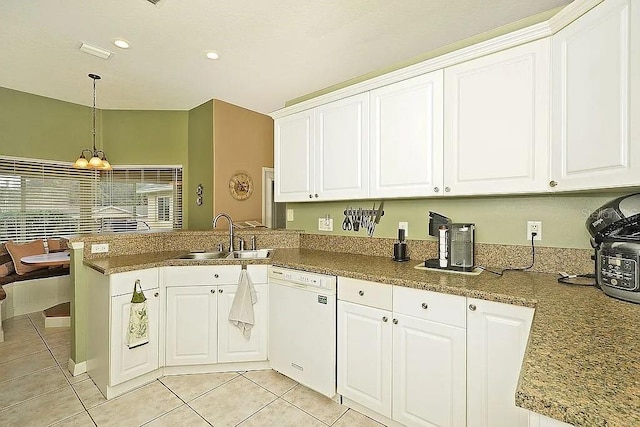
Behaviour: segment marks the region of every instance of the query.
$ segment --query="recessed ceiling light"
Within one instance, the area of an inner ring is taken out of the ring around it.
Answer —
[[[124,49],[128,49],[130,46],[129,42],[123,39],[115,39],[113,43],[118,47]]]
[[[210,51],[206,53],[206,58],[214,60],[219,59],[219,55],[217,52],[213,51]]]

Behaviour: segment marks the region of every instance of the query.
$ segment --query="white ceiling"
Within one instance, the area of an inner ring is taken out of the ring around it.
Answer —
[[[104,77],[97,84],[97,107],[103,109],[188,110],[212,98],[219,99],[257,111],[267,113],[283,107],[286,101],[363,74],[401,62],[431,50],[537,13],[568,4],[570,0],[205,0],[166,0],[157,7],[145,0],[0,0],[0,86],[85,105],[91,105],[91,81],[87,76],[91,71]],[[82,42],[112,51],[114,55],[105,61],[79,51]],[[131,49],[123,50],[111,44],[115,38],[123,38],[131,42]],[[214,62],[204,57],[207,50],[219,51],[221,59]]]

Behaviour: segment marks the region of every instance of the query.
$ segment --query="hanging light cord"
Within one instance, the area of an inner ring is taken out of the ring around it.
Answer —
[[[531,269],[535,263],[535,252],[534,237],[538,234],[532,231],[531,236],[531,249],[532,259],[531,264],[527,267],[507,268],[503,269],[499,272],[491,270],[482,266],[477,267],[488,272],[502,277],[506,271],[527,271]]]

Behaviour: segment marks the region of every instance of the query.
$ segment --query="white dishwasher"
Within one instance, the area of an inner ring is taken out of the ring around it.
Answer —
[[[273,369],[318,392],[329,397],[334,397],[336,393],[336,277],[278,267],[270,267],[269,275],[269,359]]]

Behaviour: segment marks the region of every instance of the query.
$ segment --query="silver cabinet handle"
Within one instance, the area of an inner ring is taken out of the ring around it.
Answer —
[[[320,196],[317,194],[315,194],[315,198],[318,198]]]
[[[215,290],[213,289],[212,289],[209,291],[213,294],[215,294]]]
[[[393,324],[398,324],[398,319],[393,319],[392,323],[393,321]]]
[[[557,182],[553,180],[549,182],[549,186],[552,187],[553,187],[557,186]]]
[[[440,191],[439,187],[434,187],[433,191],[436,193],[438,193]]]
[[[445,192],[450,192],[451,188],[450,190],[450,187],[445,187]]]
[[[218,291],[219,293],[223,293],[223,289],[219,289]]]
[[[159,295],[158,291],[157,293],[156,291],[154,294],[154,297],[158,297]]]
[[[423,309],[427,309],[428,308],[428,304],[426,303],[422,303],[421,306]]]
[[[313,195],[311,194],[309,194],[309,198],[312,199],[313,197]]]
[[[388,317],[387,316],[383,316],[382,318],[383,322],[387,322],[388,321]]]
[[[219,278],[219,276],[216,272],[216,274],[214,274],[214,278],[217,278],[215,279]]]
[[[471,304],[470,303],[469,308],[471,311],[475,311],[477,307],[475,306],[477,305]]]
[[[364,291],[361,290],[357,293],[361,296],[364,296]]]

